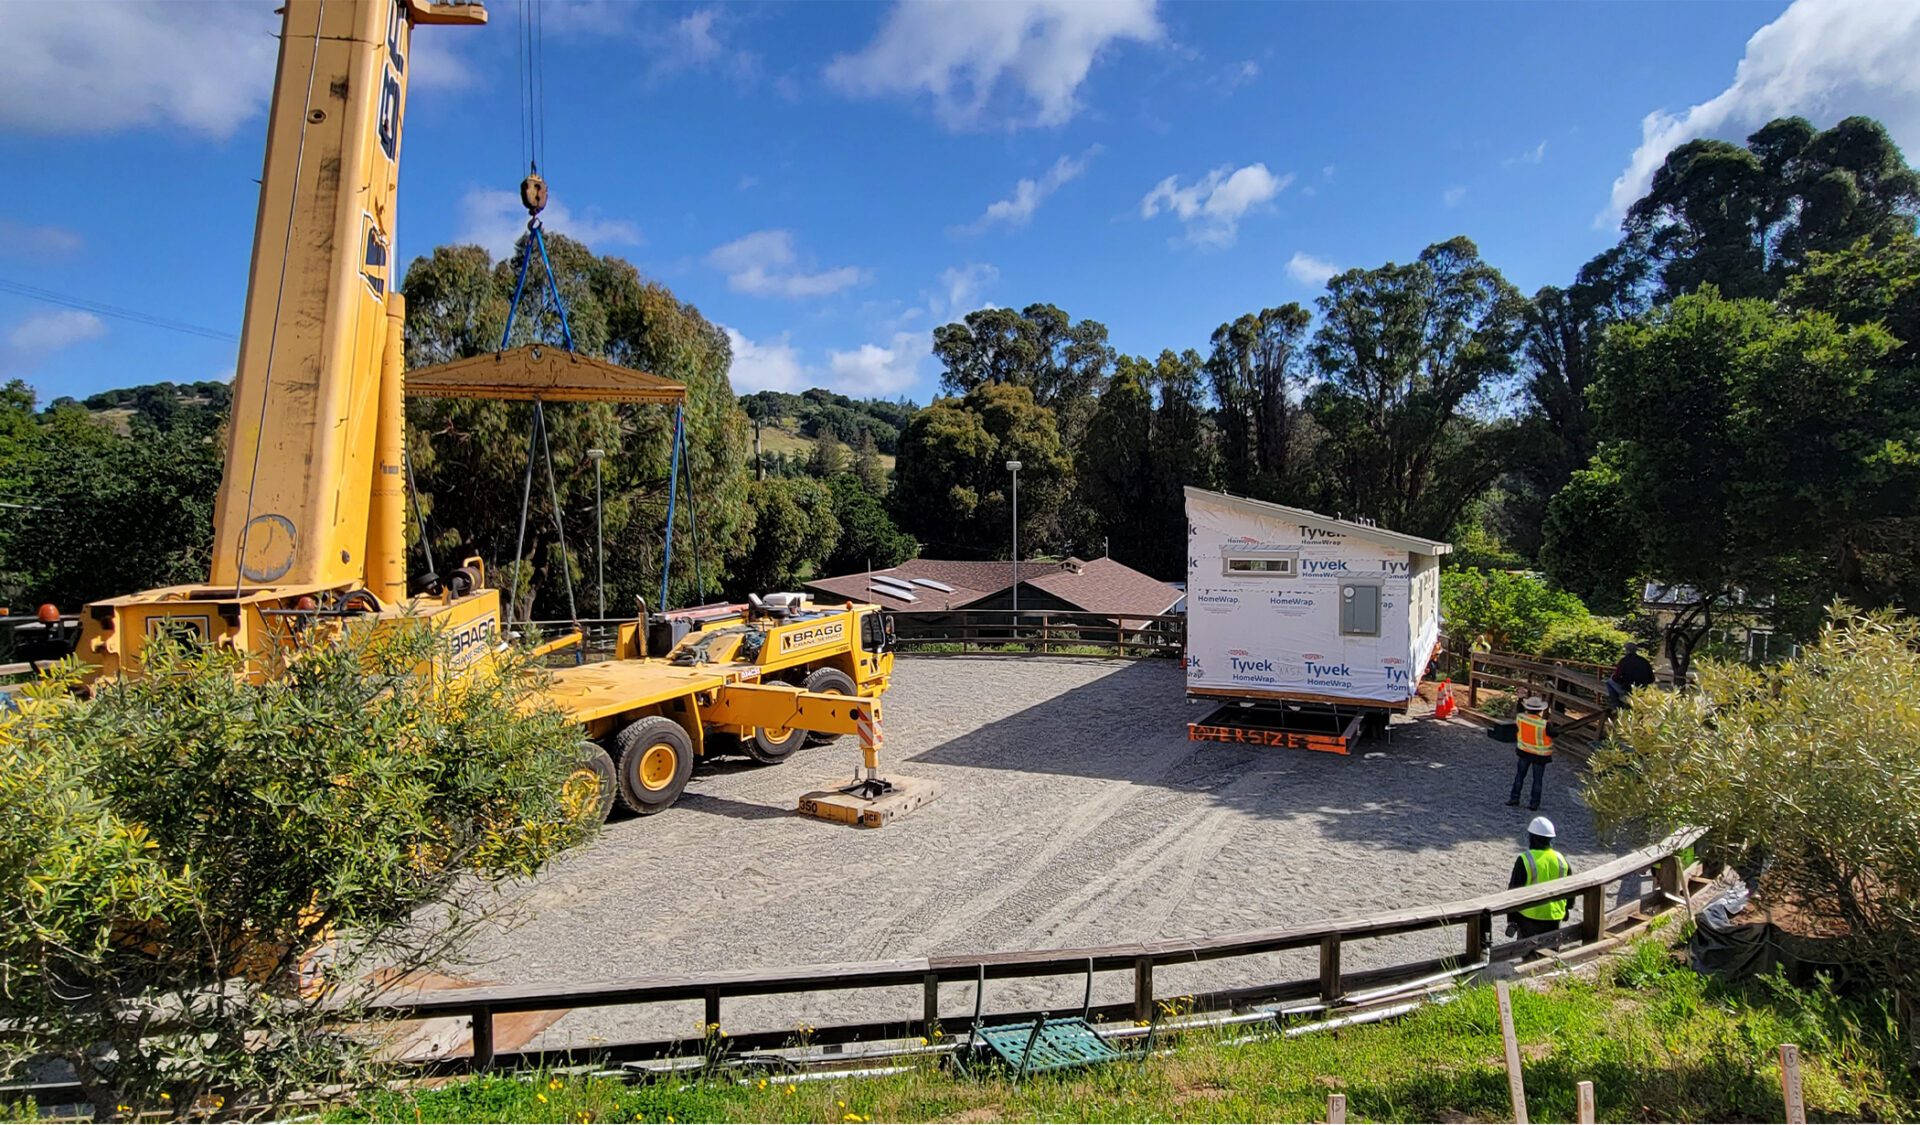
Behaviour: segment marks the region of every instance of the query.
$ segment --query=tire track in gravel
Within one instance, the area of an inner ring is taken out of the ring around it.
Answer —
[[[1139,884],[1160,864],[1148,861],[1173,841],[1192,833],[1195,821],[1217,803],[1213,792],[1229,784],[1247,759],[1242,755],[1227,756],[1184,754],[1149,785],[1127,783],[1118,795],[1125,799],[1089,830],[1084,827],[1086,813],[1074,818],[1083,828],[1049,849],[1045,863],[1023,865],[1019,881],[1008,880],[985,902],[975,899],[964,912],[971,923],[961,928],[949,924],[939,927],[941,940],[928,948],[940,948],[951,938],[965,951],[1022,948],[1024,935],[1045,927],[1042,918],[1068,899],[1083,905],[1095,896],[1086,892],[1096,884],[1104,894]],[[1089,873],[1106,872],[1089,882]]]

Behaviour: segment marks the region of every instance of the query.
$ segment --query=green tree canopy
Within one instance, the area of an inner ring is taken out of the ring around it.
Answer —
[[[1878,323],[1846,327],[1824,312],[1787,312],[1759,300],[1725,300],[1709,286],[1609,333],[1596,400],[1620,483],[1620,512],[1637,530],[1642,571],[1664,582],[1693,589],[1698,600],[1668,631],[1669,658],[1682,674],[1692,647],[1707,630],[1715,604],[1740,592],[1779,600],[1775,611],[1789,624],[1813,614],[1860,571],[1862,530],[1894,511],[1914,512],[1913,467],[1903,453],[1911,436],[1910,384],[1885,366],[1896,342]]]
[[[1242,494],[1282,500],[1294,498],[1306,443],[1300,431],[1306,420],[1299,400],[1310,375],[1306,335],[1312,315],[1298,303],[1246,314],[1214,330],[1206,369],[1215,403],[1221,446],[1221,467],[1226,487]]]
[[[1631,207],[1625,222],[1629,245],[1657,266],[1669,297],[1692,292],[1710,284],[1729,297],[1774,297],[1815,252],[1842,250],[1863,238],[1877,244],[1912,231],[1920,206],[1920,180],[1879,121],[1852,116],[1821,132],[1801,117],[1776,119],[1749,136],[1745,146],[1712,139],[1691,140],[1673,149],[1656,172],[1647,194]]]
[[[943,556],[1005,557],[1010,549],[1012,482],[1005,462],[1020,460],[1020,511],[1022,554],[1035,554],[1069,545],[1070,537],[1063,514],[1072,478],[1072,463],[1061,441],[1052,412],[1036,404],[1029,388],[1001,382],[977,386],[963,397],[940,399],[914,416],[903,438],[890,505],[901,526]]]
[[[674,603],[696,598],[695,565],[708,591],[720,587],[730,557],[749,532],[747,426],[727,381],[731,352],[724,334],[695,309],[618,258],[601,257],[563,236],[549,236],[548,247],[579,350],[687,384],[687,450],[682,488],[691,481],[693,503],[684,494],[676,508]],[[522,614],[565,616],[565,566],[583,591],[595,536],[594,475],[584,453],[602,447],[608,607],[630,608],[636,595],[657,600],[668,494],[673,411],[657,405],[559,404],[546,409],[566,553],[561,553],[544,467],[536,472],[522,583]],[[409,402],[409,446],[438,562],[477,553],[493,567],[499,586],[510,588],[531,428],[528,404],[472,400],[415,399]],[[491,352],[498,346],[514,281],[513,261],[493,262],[479,247],[454,245],[415,261],[406,276],[408,365],[414,367]],[[551,322],[531,313],[516,318],[515,341],[555,338]]]
[[[1526,302],[1463,236],[1428,247],[1414,263],[1347,272],[1333,278],[1319,304],[1323,319],[1311,349],[1323,382],[1311,395],[1310,408],[1326,435],[1320,451],[1333,482],[1325,501],[1342,513],[1368,516],[1396,529],[1435,537],[1446,534],[1466,501],[1477,495],[1503,471],[1508,427],[1492,425],[1469,416],[1479,399],[1514,373]]]
[[[813,479],[772,477],[750,483],[747,494],[751,515],[751,532],[747,548],[735,568],[731,588],[740,594],[787,591],[834,554],[842,532],[835,513],[834,496],[826,484]]]

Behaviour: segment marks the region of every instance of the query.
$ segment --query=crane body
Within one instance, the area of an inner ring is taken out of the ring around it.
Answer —
[[[210,579],[96,601],[84,612],[77,653],[103,676],[137,675],[142,647],[162,633],[243,653],[251,676],[268,679],[298,645],[346,622],[423,622],[445,638],[449,674],[484,660],[501,645],[501,596],[476,558],[410,596],[406,572],[405,396],[413,394],[534,401],[684,402],[687,388],[677,382],[557,348],[530,344],[404,372],[404,298],[394,289],[397,192],[412,35],[419,26],[485,24],[483,5],[422,0],[286,0],[222,482],[216,499]],[[892,624],[879,606],[818,607],[790,594],[773,603],[641,615],[623,628],[613,662],[556,669],[540,697],[580,723],[583,738],[569,791],[603,818],[616,800],[642,815],[666,808],[680,795],[696,757],[725,743],[764,761],[781,761],[810,738],[871,732],[892,666]]]
[[[406,599],[403,346],[404,302],[393,287],[399,165],[414,28],[422,25],[484,25],[484,6],[408,0],[289,0],[285,7],[222,481],[216,500],[210,579],[94,602],[83,615],[77,654],[109,676],[131,667],[148,637],[163,631],[261,656],[285,646],[302,613],[421,617],[450,632],[459,665],[486,652],[498,628],[499,597],[473,562],[434,596]]]

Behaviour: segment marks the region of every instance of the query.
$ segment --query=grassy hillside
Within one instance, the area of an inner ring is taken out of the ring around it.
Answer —
[[[800,432],[799,422],[791,417],[783,417],[776,420],[767,420],[762,423],[761,439],[764,452],[803,459],[810,455],[814,446],[814,439],[803,436]],[[889,473],[893,470],[896,459],[894,454],[881,451],[878,458],[884,469]]]
[[[1287,1039],[1236,1033],[1186,1043],[1162,1058],[1016,1084],[998,1076],[966,1075],[930,1066],[892,1077],[791,1082],[778,1076],[726,1076],[634,1087],[610,1078],[551,1075],[480,1079],[406,1094],[384,1094],[333,1115],[333,1120],[452,1121],[748,1121],[861,1123],[875,1121],[1174,1121],[1325,1120],[1327,1095],[1344,1092],[1351,1121],[1512,1121],[1493,990],[1482,986],[1393,1022]],[[1516,989],[1514,1011],[1532,1120],[1574,1121],[1576,1082],[1594,1082],[1600,1120],[1777,1121],[1783,1117],[1775,1048],[1785,1041],[1799,1044],[1810,1119],[1913,1120],[1920,1100],[1885,1011],[1820,990],[1797,990],[1777,982],[1727,986],[1692,973],[1672,950],[1650,938],[1604,969],[1599,980],[1565,979],[1540,990]]]

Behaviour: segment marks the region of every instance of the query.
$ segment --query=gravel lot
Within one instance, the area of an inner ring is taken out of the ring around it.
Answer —
[[[1186,741],[1185,724],[1206,712],[1184,701],[1180,670],[1170,661],[928,656],[901,658],[886,704],[887,748],[882,767],[940,782],[940,798],[884,830],[858,830],[797,816],[797,796],[848,776],[859,752],[851,738],[769,768],[730,758],[704,763],[679,805],[653,818],[616,820],[599,839],[509,895],[509,923],[480,941],[465,977],[507,983],[583,983],[638,976],[1213,935],[1463,898],[1502,887],[1531,813],[1503,806],[1514,754],[1465,723],[1396,722],[1389,741],[1362,745],[1352,757]],[[727,1031],[918,1015],[918,989],[726,1002]],[[538,1033],[546,1046],[691,1033],[701,1022],[698,1003],[573,1012]],[[1315,975],[1307,953],[1157,970],[1161,995]],[[1571,790],[1572,766],[1550,766],[1545,807],[1577,868],[1607,859]],[[988,984],[988,1009],[1079,1007],[1080,978]],[[1350,970],[1457,951],[1457,932],[1350,945],[1343,960]],[[972,986],[943,988],[943,1010],[971,1012]],[[1131,995],[1117,974],[1095,989],[1102,1001]]]

